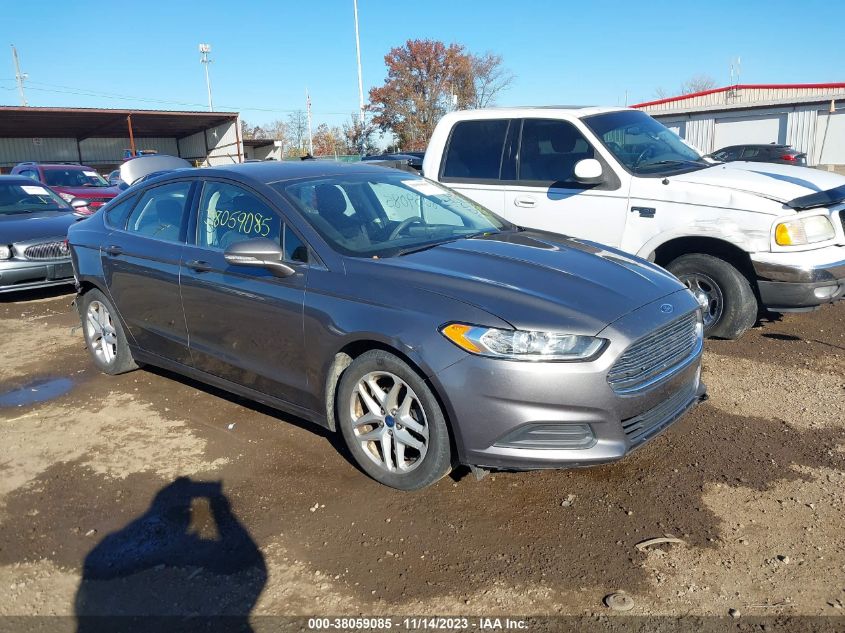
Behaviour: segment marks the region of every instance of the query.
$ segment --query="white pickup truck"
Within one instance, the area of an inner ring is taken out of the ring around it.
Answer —
[[[540,107],[461,111],[446,115],[437,125],[424,158],[423,173],[427,178],[447,185],[516,224],[603,243],[640,256],[667,268],[689,286],[704,309],[705,330],[710,337],[736,338],[754,324],[761,309],[774,312],[803,311],[845,297],[845,177],[811,168],[752,162],[714,163],[644,112],[625,108],[573,107]]]

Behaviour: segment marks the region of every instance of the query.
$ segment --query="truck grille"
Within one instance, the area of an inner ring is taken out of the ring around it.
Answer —
[[[614,392],[621,394],[637,392],[671,375],[700,352],[702,345],[701,329],[698,320],[697,312],[692,312],[666,325],[633,343],[619,358],[608,373],[608,381]]]
[[[29,246],[24,251],[24,255],[27,259],[34,260],[42,260],[65,259],[69,259],[69,250],[63,239]]]
[[[639,445],[654,436],[674,421],[679,418],[695,395],[696,387],[696,382],[692,382],[666,400],[650,410],[622,422],[623,429],[627,436],[632,446]]]

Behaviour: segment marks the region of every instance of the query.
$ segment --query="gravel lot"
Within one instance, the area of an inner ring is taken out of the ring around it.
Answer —
[[[618,464],[586,470],[493,474],[479,482],[463,471],[422,492],[406,495],[380,486],[356,471],[337,438],[296,419],[159,370],[142,370],[114,378],[97,373],[89,361],[68,295],[59,291],[0,300],[0,615],[104,613],[401,614],[611,614],[602,599],[617,589],[629,593],[635,615],[726,615],[734,608],[743,616],[845,615],[845,304],[762,324],[738,342],[708,341],[704,373],[712,398],[654,442]],[[637,543],[667,534],[682,541],[637,549]]]

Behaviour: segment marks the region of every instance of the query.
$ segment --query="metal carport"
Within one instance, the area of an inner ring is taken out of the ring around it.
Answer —
[[[182,157],[197,164],[227,164],[243,161],[243,147],[240,135],[239,113],[233,112],[208,112],[112,109],[0,106],[0,171],[6,172],[17,163],[27,161],[80,163],[93,166],[105,173],[122,162],[125,150],[153,150]]]

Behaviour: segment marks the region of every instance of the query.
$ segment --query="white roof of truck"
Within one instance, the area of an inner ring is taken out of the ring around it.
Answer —
[[[456,111],[449,114],[450,118],[460,120],[464,119],[497,118],[505,117],[510,118],[526,117],[531,118],[548,117],[552,118],[563,117],[583,118],[587,116],[609,112],[627,110],[632,108],[602,106],[554,105],[540,106],[495,107],[482,109]]]

